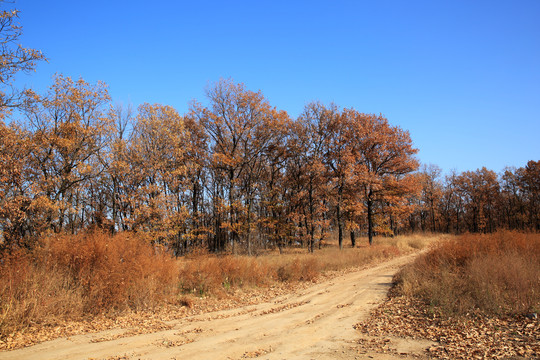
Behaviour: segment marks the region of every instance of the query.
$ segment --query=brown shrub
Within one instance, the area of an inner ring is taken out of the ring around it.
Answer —
[[[540,302],[540,234],[529,234],[514,232],[499,232],[491,235],[464,235],[443,243],[438,247],[417,259],[415,263],[401,271],[397,276],[398,290],[405,295],[421,297],[427,302],[440,308],[447,314],[464,314],[478,311],[494,314],[515,314],[539,310]]]
[[[220,294],[236,287],[251,286],[264,286],[274,281],[290,282],[315,280],[322,272],[362,266],[376,260],[398,255],[401,248],[410,249],[399,239],[376,239],[376,245],[340,250],[330,247],[312,254],[300,253],[298,249],[286,249],[284,255],[272,254],[256,258],[244,256],[217,256],[210,254],[203,247],[176,262],[160,248],[152,246],[144,236],[127,232],[112,236],[97,231],[76,235],[59,235],[43,239],[34,251],[5,254],[0,259],[0,338],[31,325],[53,325],[68,319],[80,319],[89,315],[118,312],[128,309],[138,310],[149,309],[168,301],[192,308],[194,296],[179,293],[198,295]]]

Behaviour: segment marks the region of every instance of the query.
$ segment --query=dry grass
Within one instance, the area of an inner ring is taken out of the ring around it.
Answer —
[[[167,255],[157,253],[151,246],[128,234],[122,234],[112,237],[99,233],[90,233],[85,235],[69,236],[65,235],[48,239],[32,252],[28,253],[21,252],[5,256],[1,259],[0,274],[0,337],[30,325],[42,325],[53,324],[62,319],[78,319],[101,313],[113,313],[128,309],[146,309],[160,304],[173,294],[177,271],[175,262]]]
[[[414,251],[423,249],[433,245],[439,244],[446,239],[454,238],[452,235],[444,234],[422,233],[416,233],[418,234],[404,235],[393,237],[378,237],[374,239],[374,245],[383,245],[396,247],[400,252],[404,253],[408,253]]]
[[[481,312],[491,314],[521,314],[540,311],[540,234],[529,234],[514,232],[501,232],[489,235],[465,235],[447,241],[420,258],[413,264],[405,269],[397,276],[398,290],[405,295],[418,297],[449,315]]]
[[[329,240],[323,249],[311,254],[307,253],[305,249],[285,249],[283,254],[279,254],[277,249],[267,253],[263,256],[256,257],[225,255],[216,256],[199,250],[188,258],[180,261],[180,289],[185,293],[191,293],[199,296],[208,295],[218,295],[236,287],[251,286],[265,286],[275,281],[280,282],[314,281],[324,272],[341,270],[348,268],[356,268],[423,248],[434,242],[438,241],[439,237],[431,235],[416,235],[391,238],[375,238],[373,246],[367,245],[367,239],[359,239],[362,245],[353,249],[346,247],[342,250],[338,248],[336,239]]]
[[[68,320],[81,320],[99,314],[114,316],[128,310],[140,311],[153,309],[167,303],[174,303],[181,306],[193,307],[193,296],[220,296],[236,288],[248,286],[264,287],[276,282],[314,281],[321,273],[362,266],[428,245],[426,237],[376,238],[373,246],[367,246],[367,239],[359,239],[362,245],[354,249],[346,248],[341,251],[337,248],[337,241],[332,241],[323,249],[309,255],[305,249],[286,249],[285,254],[279,254],[277,249],[259,257],[225,255],[219,256],[200,250],[187,257],[175,260],[135,234],[122,233],[112,237],[98,232],[76,235],[62,235],[44,239],[34,251],[5,254],[0,259],[0,339],[29,327],[53,326]]]

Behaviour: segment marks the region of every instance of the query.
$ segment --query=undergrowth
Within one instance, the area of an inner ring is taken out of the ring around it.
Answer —
[[[514,315],[540,311],[540,234],[501,231],[497,233],[487,235],[469,234],[448,240],[419,258],[396,276],[397,291],[407,296],[417,297],[447,315],[465,315],[469,313],[479,313],[498,315]]]
[[[106,313],[111,314],[128,309],[134,310],[153,307],[161,303],[170,296],[174,289],[177,273],[176,265],[169,255],[161,253],[132,234],[124,233],[113,237],[98,232],[78,235],[63,235],[46,239],[32,252],[20,251],[2,256],[0,267],[0,337],[30,325],[54,325],[59,320],[84,318],[93,315]]]

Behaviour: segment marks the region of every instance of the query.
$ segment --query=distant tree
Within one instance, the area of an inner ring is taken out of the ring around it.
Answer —
[[[30,134],[15,124],[6,125],[0,120],[0,246],[0,250],[17,246],[29,246],[31,239],[40,228],[38,222],[43,225],[37,211],[39,207],[40,199],[33,194],[35,185],[31,181],[31,169],[28,159],[33,150]]]
[[[314,249],[316,231],[319,230],[321,241],[329,224],[325,215],[328,211],[331,184],[327,180],[327,171],[325,165],[325,157],[329,140],[331,123],[333,122],[335,114],[319,102],[313,102],[305,106],[304,110],[295,123],[290,144],[292,157],[288,170],[289,174],[289,186],[295,189],[293,199],[295,210],[292,216],[298,224],[302,224],[304,230],[304,237],[307,238],[308,250],[313,253]]]
[[[540,230],[540,220],[539,216],[540,210],[540,160],[536,161],[530,160],[522,171],[521,176],[522,187],[526,198],[529,218],[528,221],[530,229],[536,231]]]
[[[484,167],[475,171],[465,171],[457,178],[458,190],[463,198],[470,232],[492,232],[496,230],[495,217],[496,206],[499,192],[499,183],[496,173]]]
[[[421,220],[421,226],[424,231],[428,229],[433,232],[438,231],[439,227],[439,220],[440,216],[439,211],[439,204],[441,200],[442,192],[442,186],[438,180],[441,173],[441,169],[438,166],[431,164],[423,166],[419,174],[420,176],[419,180],[421,184],[422,191],[420,216]]]
[[[328,136],[325,140],[324,158],[324,162],[327,168],[327,176],[331,189],[331,199],[335,209],[335,217],[338,229],[338,244],[341,250],[343,246],[343,232],[345,229],[345,219],[349,210],[345,204],[350,204],[353,196],[351,192],[354,159],[352,150],[355,139],[349,123],[350,119],[346,115],[346,113],[341,113],[334,104],[325,108],[326,116],[328,123]],[[351,241],[354,247],[354,233]]]
[[[524,168],[515,169],[515,168],[508,167],[503,170],[499,180],[500,186],[500,205],[501,209],[500,224],[510,229],[519,229],[524,230],[527,222],[525,199],[525,195],[521,180]]]
[[[126,180],[129,173],[129,166],[127,156],[127,150],[132,133],[131,132],[134,113],[131,104],[126,107],[120,104],[116,104],[115,106],[111,106],[107,115],[112,128],[110,142],[106,153],[105,164],[106,168],[104,186],[107,187],[107,194],[112,220],[111,233],[120,230],[127,230],[126,220],[127,216],[126,212],[129,205],[129,200],[126,194]]]
[[[129,224],[133,230],[147,233],[152,241],[169,245],[170,242],[176,243],[187,231],[188,216],[184,194],[187,186],[186,177],[185,155],[188,144],[188,138],[183,118],[174,108],[165,105],[145,103],[139,106],[137,115],[133,125],[133,133],[126,151],[126,157],[129,171],[126,177],[128,181],[128,195],[126,200],[130,205],[131,210],[129,218]]]
[[[214,181],[213,198],[215,214],[213,218],[219,218],[215,225],[216,248],[222,250],[228,240],[234,252],[237,243],[241,240],[245,240],[247,251],[251,252],[250,232],[253,219],[252,209],[254,190],[253,184],[255,174],[260,168],[260,163],[267,148],[272,144],[275,137],[275,127],[286,114],[271,107],[262,93],[247,90],[243,84],[236,84],[231,80],[222,79],[208,88],[206,94],[210,102],[208,108],[196,103],[192,105],[190,117],[196,118],[205,130],[209,140],[211,169]],[[227,240],[223,235],[226,230]]]

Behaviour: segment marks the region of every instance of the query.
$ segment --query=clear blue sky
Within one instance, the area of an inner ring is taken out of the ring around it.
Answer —
[[[505,166],[524,166],[528,160],[540,160],[540,0],[478,1],[399,0],[395,1],[126,1],[65,1],[17,0],[14,6],[21,10],[20,19],[24,29],[23,45],[43,50],[50,63],[40,65],[32,76],[19,76],[19,84],[43,91],[50,85],[52,74],[59,73],[93,82],[103,80],[108,84],[114,101],[137,106],[144,102],[172,105],[181,113],[185,113],[192,98],[205,102],[204,90],[209,82],[230,77],[253,90],[261,90],[273,105],[296,117],[309,101],[333,102],[342,107],[353,107],[362,112],[383,113],[392,124],[409,130],[422,162],[437,164],[444,170],[474,170],[483,166],[498,172]]]

